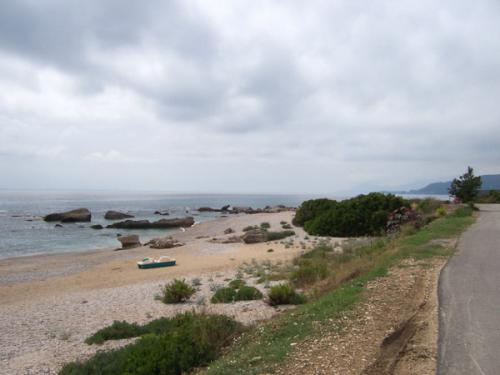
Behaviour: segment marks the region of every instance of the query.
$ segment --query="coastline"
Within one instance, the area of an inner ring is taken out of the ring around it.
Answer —
[[[114,320],[124,320],[141,323],[164,316],[170,316],[183,311],[195,310],[228,314],[248,325],[278,314],[280,310],[269,306],[263,301],[248,301],[226,304],[199,303],[199,299],[210,299],[212,284],[224,284],[235,276],[239,267],[260,262],[281,263],[289,262],[304,250],[298,243],[304,239],[305,233],[301,228],[295,228],[294,245],[290,246],[278,241],[253,244],[212,242],[212,238],[222,238],[241,234],[244,227],[269,221],[272,230],[281,230],[281,221],[291,222],[294,212],[287,212],[238,215],[206,221],[173,236],[185,246],[164,250],[151,249],[144,246],[128,250],[95,250],[84,252],[41,255],[0,260],[0,329],[3,334],[0,338],[0,363],[8,374],[32,374],[57,372],[61,365],[66,362],[87,357],[96,351],[126,344],[123,340],[101,346],[83,344],[86,337]],[[201,278],[202,285],[193,300],[188,303],[179,305],[166,305],[154,299],[160,291],[160,287],[173,278]],[[135,263],[146,256],[155,257],[166,255],[176,258],[178,265],[174,267],[140,270]],[[256,284],[256,278],[248,281],[264,291],[264,284]],[[226,228],[233,228],[234,234],[223,234]]]

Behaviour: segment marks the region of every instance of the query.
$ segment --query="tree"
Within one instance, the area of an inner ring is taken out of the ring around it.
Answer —
[[[482,185],[482,181],[480,176],[474,177],[473,168],[469,166],[466,173],[461,176],[457,179],[453,180],[449,189],[448,190],[449,194],[458,198],[465,203],[473,203],[477,196]]]

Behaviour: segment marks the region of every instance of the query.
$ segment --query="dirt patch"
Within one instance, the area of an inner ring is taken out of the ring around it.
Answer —
[[[405,375],[413,374],[418,375],[434,374],[436,370],[437,346],[437,283],[439,273],[446,261],[442,258],[417,262],[409,259],[390,270],[387,276],[368,283],[362,302],[358,304],[354,310],[344,316],[338,321],[332,321],[331,326],[323,327],[320,335],[296,345],[290,359],[277,370],[277,374],[316,374],[353,374],[376,375],[384,374]]]

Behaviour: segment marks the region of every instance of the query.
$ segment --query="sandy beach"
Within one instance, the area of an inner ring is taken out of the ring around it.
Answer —
[[[212,240],[243,234],[242,229],[247,226],[269,221],[272,230],[281,230],[280,221],[292,222],[293,212],[281,212],[223,217],[197,225],[175,234],[174,238],[184,243],[184,246],[166,250],[155,250],[145,247],[121,251],[105,250],[8,259],[0,261],[0,369],[1,374],[54,374],[66,362],[87,357],[97,350],[123,345],[128,342],[110,342],[102,346],[84,344],[84,339],[97,330],[117,320],[143,323],[162,316],[170,316],[182,311],[195,310],[228,314],[247,324],[271,317],[281,311],[267,305],[263,300],[212,305],[208,301],[215,285],[223,285],[238,272],[238,268],[245,264],[288,262],[304,250],[299,244],[304,238],[305,234],[301,228],[294,228],[296,235],[293,239],[294,245],[288,245],[278,242],[254,244],[234,243],[222,243]],[[201,284],[197,293],[188,303],[179,305],[166,305],[153,298],[159,293],[161,285],[176,277],[191,279],[200,277]],[[155,257],[166,255],[176,258],[178,265],[174,267],[145,270],[137,269],[136,262],[147,256]],[[250,277],[247,282],[264,291],[265,286]],[[228,235],[223,234],[227,228],[232,228],[235,233]]]

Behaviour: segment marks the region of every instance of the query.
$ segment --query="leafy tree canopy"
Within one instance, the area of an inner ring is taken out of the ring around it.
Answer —
[[[466,173],[457,178],[454,179],[449,189],[449,194],[458,198],[465,203],[473,203],[478,195],[482,184],[482,180],[480,176],[474,176],[473,168],[469,166]]]

